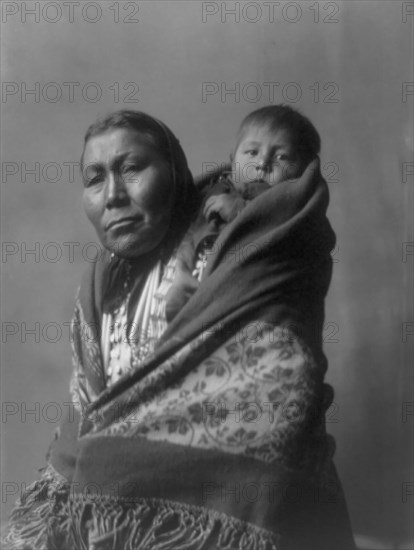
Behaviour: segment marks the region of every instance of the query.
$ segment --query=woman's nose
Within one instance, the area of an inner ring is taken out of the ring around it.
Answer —
[[[112,208],[122,206],[128,202],[128,195],[126,187],[122,177],[116,174],[110,173],[108,177],[107,187],[106,204],[107,208]]]

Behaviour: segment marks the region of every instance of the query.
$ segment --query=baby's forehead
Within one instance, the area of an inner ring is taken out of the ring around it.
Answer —
[[[249,124],[245,129],[244,127],[239,136],[238,144],[250,142],[257,143],[273,142],[293,146],[295,141],[291,131],[285,127],[268,124]]]

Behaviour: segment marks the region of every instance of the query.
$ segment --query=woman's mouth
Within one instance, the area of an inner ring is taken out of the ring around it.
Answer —
[[[105,229],[106,230],[122,228],[131,225],[138,223],[142,221],[142,217],[138,216],[136,217],[125,217],[113,220],[112,220],[106,224]]]

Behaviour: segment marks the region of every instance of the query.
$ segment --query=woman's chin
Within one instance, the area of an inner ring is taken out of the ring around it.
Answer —
[[[134,260],[140,257],[148,254],[157,248],[159,243],[158,240],[150,241],[144,241],[130,236],[128,237],[120,238],[115,241],[109,242],[106,247],[110,252],[123,259]]]

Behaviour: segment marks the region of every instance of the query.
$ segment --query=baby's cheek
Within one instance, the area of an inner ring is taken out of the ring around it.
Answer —
[[[274,168],[272,174],[270,175],[269,182],[271,186],[278,184],[284,181],[288,178],[286,174],[286,170],[285,168],[281,166],[276,166],[278,167]]]
[[[238,168],[239,180],[241,182],[250,182],[255,180],[257,176],[257,170],[256,166],[258,166],[252,161],[248,161],[243,163],[242,163],[236,168]]]
[[[287,164],[285,171],[287,178],[285,179],[292,179],[296,178],[300,176],[302,172],[302,164],[299,162],[291,162]]]
[[[300,167],[297,163],[291,162],[287,162],[282,164],[281,164],[274,170],[272,179],[271,184],[276,184],[281,183],[287,180],[297,178],[300,174]]]

